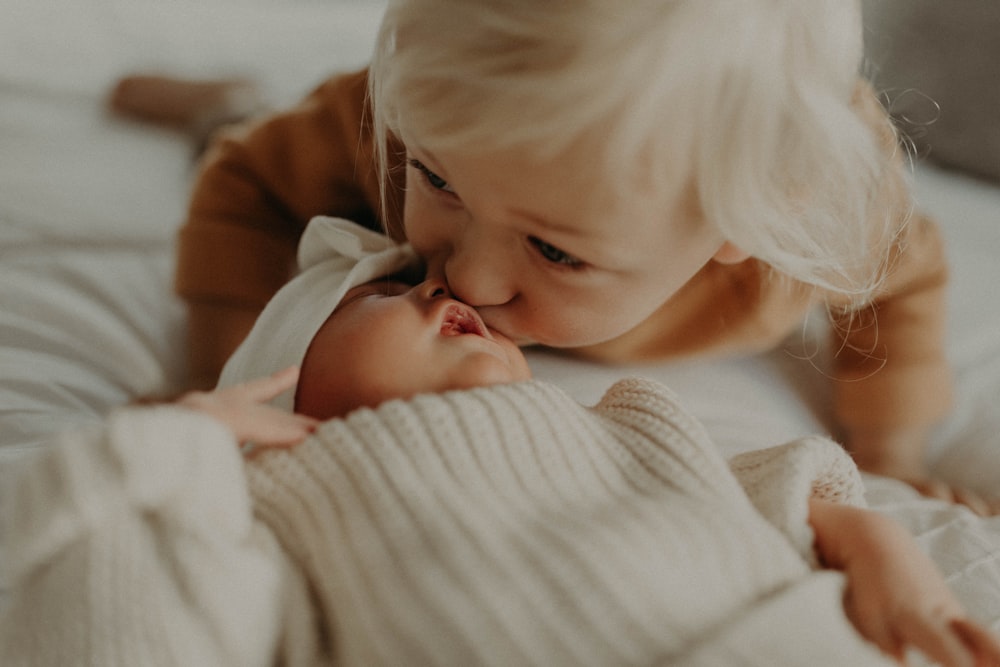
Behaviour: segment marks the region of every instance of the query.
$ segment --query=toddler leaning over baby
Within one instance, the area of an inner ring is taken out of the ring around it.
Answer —
[[[300,274],[277,294],[227,365],[217,391],[187,394],[174,405],[122,408],[91,429],[71,431],[4,484],[0,506],[8,592],[0,627],[0,660],[5,665],[521,664],[621,665],[626,664],[881,665],[913,646],[945,665],[1000,664],[1000,643],[965,615],[932,564],[899,526],[864,508],[860,476],[848,456],[833,442],[812,437],[724,461],[700,425],[664,386],[638,378],[619,381],[592,407],[582,406],[556,386],[533,380],[518,347],[486,326],[473,309],[452,298],[445,283],[419,280],[421,268],[410,248],[340,219],[318,218],[309,225],[299,249]]]

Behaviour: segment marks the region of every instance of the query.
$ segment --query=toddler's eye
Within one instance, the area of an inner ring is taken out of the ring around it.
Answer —
[[[531,237],[530,241],[537,249],[544,259],[552,263],[574,267],[582,265],[582,261],[571,255],[563,251],[555,246],[535,237]]]
[[[409,165],[418,170],[423,176],[429,185],[434,189],[449,193],[455,193],[449,184],[445,180],[429,169],[423,163],[411,157],[408,161]]]

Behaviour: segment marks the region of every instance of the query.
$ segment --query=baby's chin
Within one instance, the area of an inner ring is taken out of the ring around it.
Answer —
[[[497,345],[467,361],[463,371],[463,376],[458,383],[464,386],[454,388],[468,388],[511,383],[525,381],[531,379],[532,374],[527,359],[521,350],[508,339],[495,337],[494,341]]]
[[[489,330],[494,339],[506,352],[508,364],[511,370],[511,382],[527,380],[531,378],[531,372],[526,357],[520,348],[532,345],[534,343],[527,342],[523,345],[516,342],[502,333],[492,329]]]

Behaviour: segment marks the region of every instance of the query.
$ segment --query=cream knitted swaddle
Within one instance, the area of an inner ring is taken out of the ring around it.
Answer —
[[[265,454],[248,468],[257,516],[274,531],[313,591],[337,664],[524,665],[622,665],[667,662],[705,650],[703,643],[734,628],[763,601],[795,597],[776,617],[801,616],[827,636],[795,654],[810,664],[883,664],[852,632],[841,610],[839,575],[810,571],[811,534],[806,523],[806,501],[814,487],[831,500],[860,502],[861,488],[856,469],[839,447],[823,439],[806,440],[739,461],[757,495],[752,503],[700,427],[663,386],[639,379],[617,382],[595,408],[584,408],[551,384],[528,382],[391,402],[324,424],[313,439],[291,452]],[[770,523],[753,505],[768,508]],[[815,591],[791,593],[804,583]],[[731,657],[755,649],[739,646]]]

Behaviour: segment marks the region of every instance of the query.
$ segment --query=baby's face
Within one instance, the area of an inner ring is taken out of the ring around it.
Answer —
[[[432,280],[413,286],[383,278],[351,289],[312,340],[303,362],[296,397],[296,411],[321,419],[339,416],[361,406],[373,407],[388,399],[409,397],[419,393],[437,392],[525,380],[530,379],[530,371],[524,356],[516,345],[506,337],[488,329],[474,309],[453,299],[443,283]]]
[[[444,279],[457,298],[477,308],[487,325],[523,345],[535,343],[556,347],[574,347],[599,343],[627,332],[653,313],[710,260],[737,261],[746,257],[724,242],[722,234],[704,221],[693,188],[636,183],[626,198],[589,164],[586,147],[575,148],[546,161],[533,160],[516,151],[478,156],[449,152],[433,152],[410,145],[404,218],[407,238],[428,266],[428,276]]]

